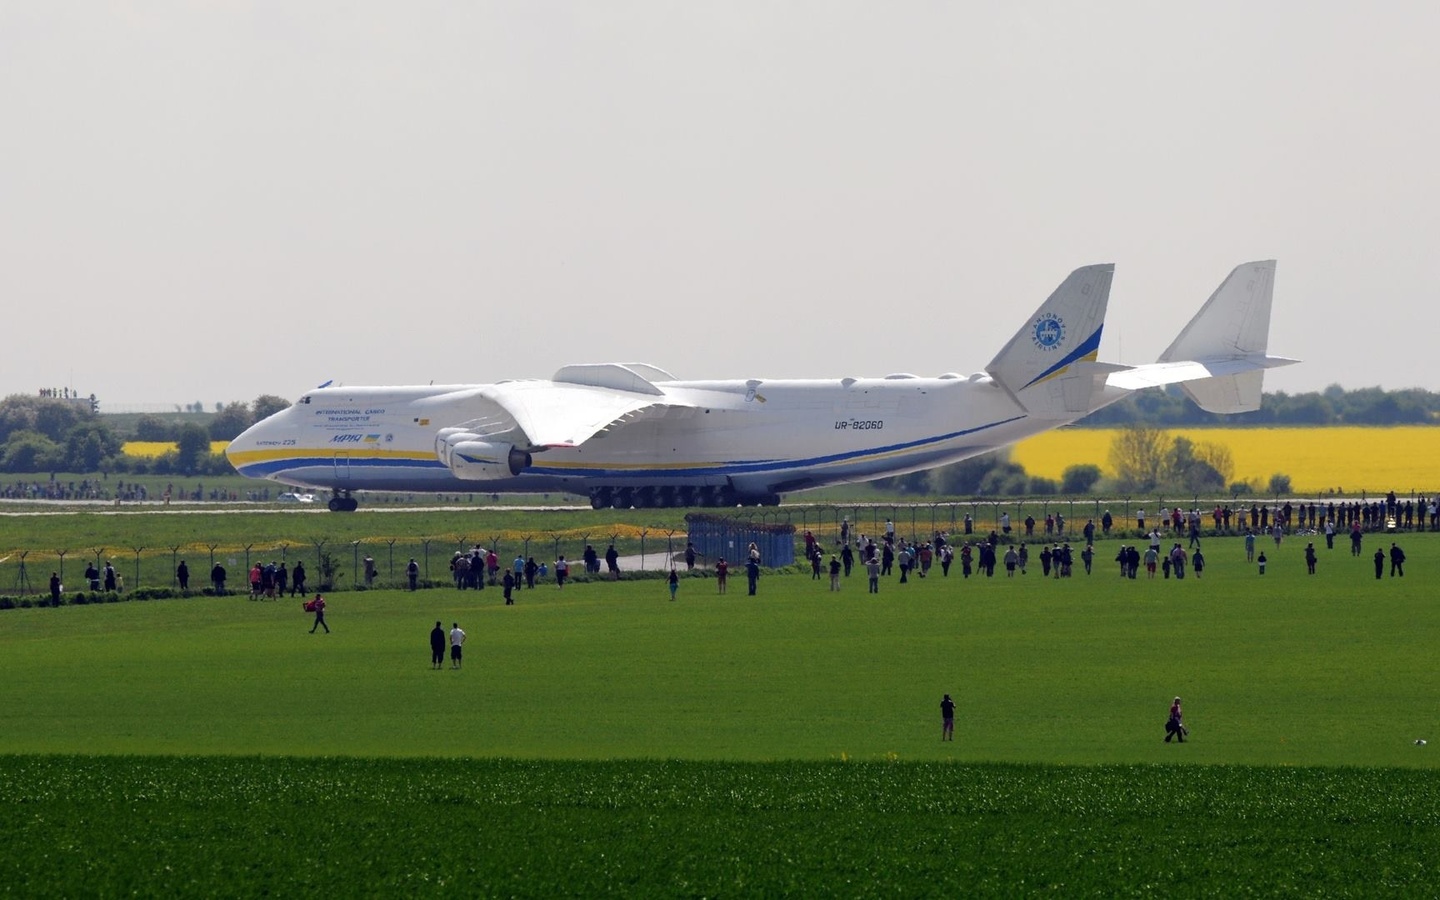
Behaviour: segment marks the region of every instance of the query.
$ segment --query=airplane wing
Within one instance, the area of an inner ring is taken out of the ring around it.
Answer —
[[[602,431],[624,423],[652,408],[689,405],[675,403],[661,394],[642,393],[605,387],[540,381],[517,381],[488,386],[480,391],[482,395],[502,408],[524,434],[532,448],[573,447],[583,443]]]
[[[447,432],[472,434],[476,437],[506,435],[514,445],[530,449],[576,447],[601,433],[668,409],[740,409],[745,405],[745,397],[716,391],[666,393],[651,380],[669,374],[641,364],[566,365],[550,380],[530,380],[503,382],[470,389],[463,398],[447,395],[448,400],[479,415]]]

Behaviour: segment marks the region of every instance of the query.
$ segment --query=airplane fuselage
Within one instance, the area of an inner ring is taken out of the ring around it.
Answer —
[[[687,405],[649,411],[609,433],[603,433],[577,447],[556,447],[533,453],[533,464],[517,475],[476,481],[460,478],[436,455],[436,429],[466,421],[474,413],[460,400],[473,386],[323,388],[307,393],[299,403],[258,424],[235,441],[228,453],[241,473],[311,489],[521,492],[638,492],[631,501],[649,499],[644,492],[677,492],[677,498],[696,490],[702,503],[711,491],[719,502],[773,499],[780,492],[858,481],[923,469],[977,455],[1063,423],[1032,418],[986,376],[928,378],[906,376],[860,379],[656,382],[657,389]]]

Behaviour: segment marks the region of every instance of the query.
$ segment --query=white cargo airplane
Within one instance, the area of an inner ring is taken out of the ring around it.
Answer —
[[[1296,361],[1267,354],[1275,262],[1238,265],[1155,364],[1132,366],[1096,362],[1113,272],[1111,264],[1078,268],[1063,282],[980,374],[791,380],[682,381],[647,364],[583,364],[562,367],[550,380],[519,380],[477,385],[378,387],[321,386],[241,434],[225,451],[243,475],[332,492],[331,511],[355,510],[355,490],[586,493],[594,507],[775,505],[782,493],[921,470],[971,457],[1080,419],[1138,389],[1178,383],[1201,408],[1221,414],[1258,409],[1264,370]]]

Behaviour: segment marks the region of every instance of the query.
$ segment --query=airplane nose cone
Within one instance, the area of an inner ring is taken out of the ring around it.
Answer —
[[[257,445],[255,435],[259,424],[257,423],[244,431],[227,445],[224,452],[227,459],[231,465],[237,472],[241,471],[245,453],[255,449]]]

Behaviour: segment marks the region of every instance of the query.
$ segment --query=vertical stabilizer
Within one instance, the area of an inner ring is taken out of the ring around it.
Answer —
[[[1276,261],[1268,260],[1241,264],[1232,271],[1159,359],[1161,363],[1190,361],[1212,362],[1264,358],[1267,350]],[[1201,408],[1210,412],[1228,414],[1260,409],[1264,368],[1256,368],[1250,371],[1185,382],[1181,388]]]
[[[1097,357],[1114,269],[1111,263],[1078,268],[1064,281],[987,366],[987,373],[1032,415],[1044,418],[1073,418],[1088,412],[1096,392],[1104,386],[1103,369],[1092,365]]]

